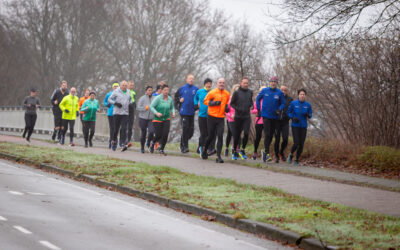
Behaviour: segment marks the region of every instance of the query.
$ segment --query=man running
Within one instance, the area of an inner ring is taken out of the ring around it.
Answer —
[[[200,132],[199,141],[199,143],[197,153],[201,155],[203,149],[205,144],[206,139],[208,135],[207,122],[207,116],[208,106],[203,103],[204,99],[211,89],[212,85],[212,80],[208,78],[207,77],[204,81],[204,88],[197,91],[194,100],[195,109],[199,109],[198,118],[198,124]],[[215,142],[211,144],[215,146]]]
[[[128,89],[130,92],[131,98],[131,102],[129,105],[129,112],[127,130],[127,141],[126,143],[128,147],[131,147],[132,146],[132,142],[131,142],[133,131],[133,127],[135,115],[135,111],[136,105],[135,100],[136,92],[133,90],[134,86],[134,81],[132,80],[131,79],[128,83]]]
[[[175,108],[179,110],[181,117],[182,136],[181,137],[180,148],[182,153],[189,153],[189,148],[188,142],[193,135],[194,131],[194,112],[195,114],[194,99],[195,95],[199,88],[193,85],[194,81],[194,76],[190,73],[186,78],[186,84],[180,88],[178,90],[175,94],[175,102],[176,106]]]
[[[224,162],[221,157],[221,153],[223,144],[224,122],[227,104],[229,100],[230,96],[229,92],[225,88],[225,78],[219,78],[217,82],[217,88],[210,91],[204,99],[204,104],[208,106],[208,113],[207,122],[208,134],[204,148],[204,149],[201,155],[202,160],[208,158],[207,150],[216,135],[218,137],[217,148],[217,154],[216,163],[222,163]]]
[[[114,104],[113,110],[114,122],[114,131],[112,143],[112,150],[115,151],[117,147],[117,141],[118,135],[120,132],[120,142],[122,142],[122,146],[121,151],[127,151],[126,138],[127,126],[129,115],[129,105],[132,101],[130,92],[127,88],[129,84],[125,81],[122,81],[120,87],[113,91],[113,92],[108,99],[108,103]]]
[[[154,116],[153,112],[151,112],[150,107],[152,100],[156,97],[153,97],[153,89],[151,86],[147,86],[145,95],[139,98],[137,106],[137,108],[139,119],[139,126],[141,130],[140,145],[141,143],[141,153],[144,153],[144,148],[146,143],[146,146],[150,153],[150,142],[153,140],[154,132],[153,120]],[[146,140],[146,136],[147,138],[147,143]]]
[[[263,117],[264,135],[265,135],[264,142],[265,149],[262,153],[263,162],[272,161],[269,149],[277,124],[285,106],[285,98],[281,90],[277,88],[278,79],[275,75],[269,79],[270,86],[261,90],[256,99],[256,103],[258,112],[257,117]],[[262,99],[262,107],[260,103]]]
[[[162,93],[156,97],[154,99],[151,103],[150,108],[154,115],[153,123],[155,130],[155,136],[150,146],[150,152],[152,153],[154,152],[154,148],[157,143],[159,144],[158,149],[161,155],[166,155],[164,151],[168,138],[170,127],[170,117],[175,118],[175,111],[172,98],[169,95],[169,88],[166,84],[161,87],[162,89]]]
[[[75,146],[74,141],[73,143],[74,132],[74,128],[76,117],[79,116],[79,110],[78,105],[79,99],[76,95],[76,90],[73,86],[70,90],[70,94],[64,97],[61,102],[60,101],[59,107],[62,111],[62,124],[63,130],[60,145],[64,145],[65,140],[65,136],[69,126],[70,132],[70,142],[69,146]]]
[[[243,159],[248,159],[245,153],[245,149],[248,141],[251,119],[251,109],[253,105],[253,93],[248,87],[249,83],[247,77],[243,77],[238,90],[233,93],[230,105],[235,109],[234,124],[235,127],[234,132],[233,148],[235,150],[232,156],[232,160],[237,160],[239,156]],[[238,153],[237,149],[240,141],[242,148]],[[241,134],[243,130],[244,136],[241,141]]]
[[[69,94],[69,92],[67,88],[67,81],[63,80],[61,83],[61,87],[56,89],[51,96],[50,100],[52,105],[53,105],[52,110],[54,118],[54,128],[55,126],[52,136],[52,137],[53,142],[56,138],[57,135],[57,141],[61,141],[62,133],[63,133],[62,120],[62,115],[63,113],[59,107],[59,105],[63,98]]]
[[[287,114],[288,109],[290,104],[293,100],[288,94],[288,87],[284,86],[280,86],[282,87],[280,88],[283,93],[285,97],[285,107],[279,121],[276,129],[275,138],[275,142],[274,149],[276,156],[275,162],[279,164],[279,160],[284,161],[286,160],[284,153],[284,151],[286,148],[288,143],[289,129],[289,118]],[[282,143],[280,148],[280,138],[282,134]]]
[[[25,117],[24,115],[25,123],[25,128],[22,136],[24,139],[26,135],[26,141],[30,143],[30,138],[33,132],[34,128],[37,119],[37,115],[36,111],[38,107],[39,108],[40,104],[40,100],[36,96],[36,91],[33,87],[30,91],[30,95],[26,97],[25,98],[23,103],[25,110]]]
[[[112,144],[112,140],[114,132],[114,126],[113,111],[113,107],[114,105],[108,102],[109,97],[110,97],[114,90],[115,90],[119,87],[119,83],[113,83],[112,87],[113,89],[113,90],[107,93],[104,100],[104,106],[108,107],[107,108],[107,115],[109,126],[110,133],[109,134],[109,147],[111,150]]]

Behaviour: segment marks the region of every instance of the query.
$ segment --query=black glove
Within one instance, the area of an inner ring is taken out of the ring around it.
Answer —
[[[228,105],[226,103],[225,108],[225,113],[229,113],[229,111],[230,109]]]
[[[219,101],[211,101],[213,100],[209,101],[209,106],[218,106],[222,103]]]
[[[292,120],[294,123],[298,123],[299,121],[299,119],[295,117],[293,117]]]
[[[116,102],[113,104],[119,108],[122,108],[122,104],[118,102]]]
[[[305,116],[310,119],[311,117],[311,116],[308,112]]]
[[[194,105],[195,111],[199,110],[199,105],[195,105],[195,107]]]
[[[257,113],[256,117],[261,117],[261,110],[258,110]]]
[[[107,107],[110,108],[112,104],[110,102],[109,104],[108,102]]]
[[[79,117],[79,111],[76,111],[76,116]]]
[[[64,110],[65,113],[69,113],[70,111],[67,109]]]

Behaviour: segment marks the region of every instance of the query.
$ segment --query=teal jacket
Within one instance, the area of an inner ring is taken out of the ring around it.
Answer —
[[[93,102],[89,97],[83,104],[80,110],[84,112],[83,119],[83,121],[96,121],[96,113],[99,108],[99,104],[98,100],[94,99]]]
[[[175,109],[173,104],[173,100],[169,95],[166,101],[163,96],[164,95],[160,94],[153,99],[150,106],[151,111],[154,113],[154,120],[157,121],[161,122],[170,119],[170,112],[174,113]],[[162,115],[161,117],[157,117],[156,113],[161,113]]]

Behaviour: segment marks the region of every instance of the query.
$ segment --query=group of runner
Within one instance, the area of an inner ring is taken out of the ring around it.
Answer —
[[[264,144],[265,148],[260,156],[265,163],[273,160],[269,150],[272,139],[275,135],[275,162],[284,161],[291,163],[295,152],[296,156],[293,163],[297,164],[303,149],[307,131],[308,121],[312,116],[311,105],[305,100],[307,92],[303,89],[298,90],[298,99],[294,100],[287,94],[289,89],[285,86],[278,87],[278,78],[274,76],[270,78],[268,87],[261,87],[254,101],[253,91],[249,89],[249,79],[244,77],[239,84],[234,85],[230,94],[225,88],[225,78],[218,78],[215,89],[212,89],[212,80],[208,78],[204,80],[204,87],[200,89],[194,85],[194,76],[190,73],[186,78],[186,84],[180,87],[172,98],[169,94],[169,87],[162,80],[156,87],[146,86],[144,95],[136,101],[136,94],[133,81],[124,81],[112,84],[112,89],[105,97],[103,104],[108,108],[107,113],[110,131],[109,138],[109,148],[115,151],[118,146],[125,152],[132,144],[132,135],[135,113],[138,113],[141,134],[140,138],[141,152],[145,154],[145,149],[152,154],[156,150],[165,155],[164,150],[167,142],[171,124],[171,118],[175,118],[175,110],[179,111],[182,130],[180,141],[180,149],[182,153],[189,153],[189,141],[194,133],[195,114],[198,110],[198,125],[200,133],[197,152],[202,159],[206,159],[211,155],[216,153],[216,163],[224,163],[221,155],[223,144],[223,138],[226,116],[228,132],[225,143],[226,147],[224,155],[228,157],[230,151],[234,160],[247,159],[246,150],[251,124],[251,114],[256,114],[254,122],[256,135],[254,146],[253,159],[260,157],[257,152],[264,130]],[[51,102],[53,106],[54,124],[53,140],[58,140],[62,146],[65,142],[65,137],[69,127],[69,145],[73,146],[75,120],[79,115],[82,124],[85,143],[85,147],[92,147],[95,130],[96,113],[100,108],[95,92],[86,89],[83,97],[79,99],[74,87],[68,90],[66,81],[62,81],[61,86],[54,91],[51,97]],[[26,110],[25,117],[26,125],[23,135],[29,141],[36,119],[36,110],[40,104],[39,99],[35,96],[36,92],[33,88],[30,95],[24,99]],[[283,155],[288,143],[290,119],[292,129],[293,145],[287,158]],[[232,148],[228,149],[232,140]]]

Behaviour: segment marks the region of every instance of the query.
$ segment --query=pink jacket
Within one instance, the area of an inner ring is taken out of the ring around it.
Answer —
[[[258,118],[260,117],[255,117],[255,124],[263,124],[263,119],[262,117]],[[258,112],[256,104],[256,102],[254,102],[254,105],[252,110],[251,111],[252,114],[257,114]],[[261,100],[260,107],[262,107],[262,104],[263,100]]]
[[[234,117],[235,111],[231,106],[230,104],[231,100],[231,96],[228,103],[229,111],[230,112],[226,113],[226,117],[228,122],[234,122]]]

